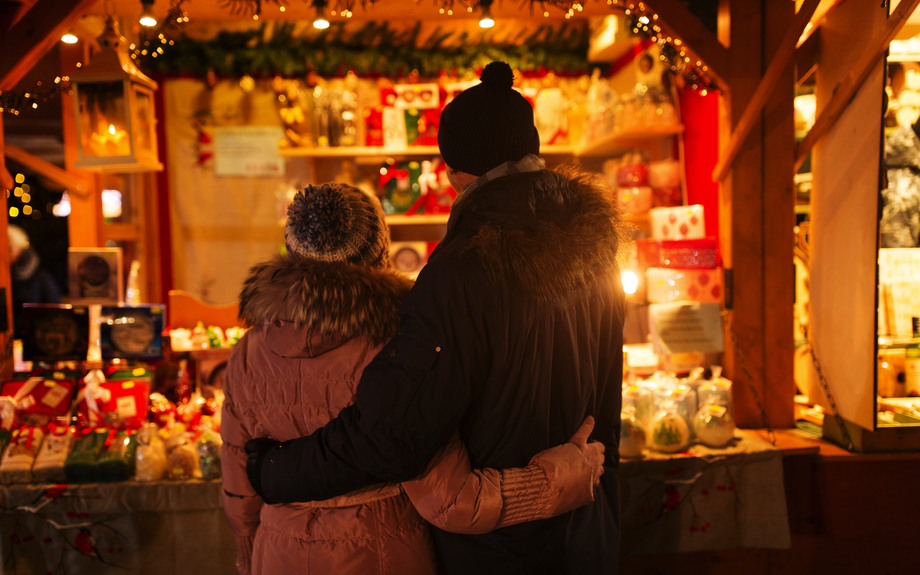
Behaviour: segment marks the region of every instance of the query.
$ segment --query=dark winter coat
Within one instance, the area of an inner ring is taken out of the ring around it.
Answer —
[[[21,323],[22,307],[23,303],[61,303],[61,291],[51,274],[40,265],[40,258],[33,248],[25,248],[11,267],[13,314],[14,327],[18,336]]]
[[[597,419],[593,438],[604,443],[608,454],[617,454],[621,397],[623,298],[616,261],[621,238],[620,219],[611,192],[575,171],[540,171],[499,178],[463,196],[452,212],[446,235],[401,306],[400,333],[383,348],[362,374],[355,403],[312,435],[285,443],[269,452],[261,472],[262,488],[268,500],[285,502],[327,499],[382,480],[402,481],[415,476],[457,427],[468,448],[473,467],[515,467],[525,465],[534,453],[566,441],[588,414]],[[505,528],[483,535],[456,535],[433,529],[444,573],[613,573],[617,570],[619,529],[617,459],[610,456],[594,503],[557,517]]]

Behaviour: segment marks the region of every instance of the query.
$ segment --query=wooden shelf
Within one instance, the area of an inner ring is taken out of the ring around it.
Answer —
[[[677,124],[666,126],[643,126],[628,130],[614,132],[600,138],[593,142],[582,147],[576,151],[575,155],[588,157],[607,156],[615,155],[625,148],[636,147],[643,147],[650,141],[678,135],[684,132],[684,125]]]
[[[440,152],[438,146],[417,146],[403,149],[393,149],[381,147],[339,147],[317,148],[282,148],[278,150],[278,154],[283,157],[332,158],[381,158],[398,157],[402,158],[439,156]],[[546,145],[541,147],[540,155],[572,155],[575,151],[574,147],[565,145]]]
[[[385,220],[388,226],[416,226],[446,224],[449,218],[449,214],[445,214],[417,215],[389,215],[385,216]]]
[[[640,229],[649,229],[650,223],[650,218],[648,213],[638,214],[624,213],[624,220],[632,224]]]

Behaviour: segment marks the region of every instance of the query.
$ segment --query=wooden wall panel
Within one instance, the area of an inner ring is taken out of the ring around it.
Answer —
[[[874,380],[875,366],[878,205],[878,184],[882,130],[883,61],[881,60],[835,125],[815,147],[812,154],[813,181],[811,227],[810,311],[811,337],[838,407],[844,418],[872,430],[876,422]],[[820,51],[816,76],[816,94],[819,111],[826,104],[838,83],[845,78],[861,55],[871,34],[853,34],[856,29],[876,30],[885,25],[886,10],[874,2],[845,2],[828,14],[822,27]],[[813,371],[809,383],[809,397],[827,407],[828,403]]]

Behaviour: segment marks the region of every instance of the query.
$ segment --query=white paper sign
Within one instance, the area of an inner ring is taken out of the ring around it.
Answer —
[[[699,352],[720,352],[724,350],[723,328],[720,313],[720,303],[681,302],[650,304],[649,309],[649,320],[653,343],[657,352],[669,354]]]
[[[215,175],[221,176],[278,177],[283,177],[285,168],[284,159],[277,154],[278,143],[284,136],[282,128],[273,126],[236,126],[234,127],[216,127],[214,131],[215,135]]]

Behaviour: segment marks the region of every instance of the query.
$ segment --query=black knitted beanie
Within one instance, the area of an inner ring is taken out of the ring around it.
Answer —
[[[534,122],[532,106],[521,94],[513,89],[513,71],[506,62],[492,62],[483,69],[480,77],[481,83],[460,93],[443,109],[438,130],[438,142],[441,154],[448,167],[477,176],[480,176],[507,161],[518,161],[526,155],[539,153],[539,138]]]

